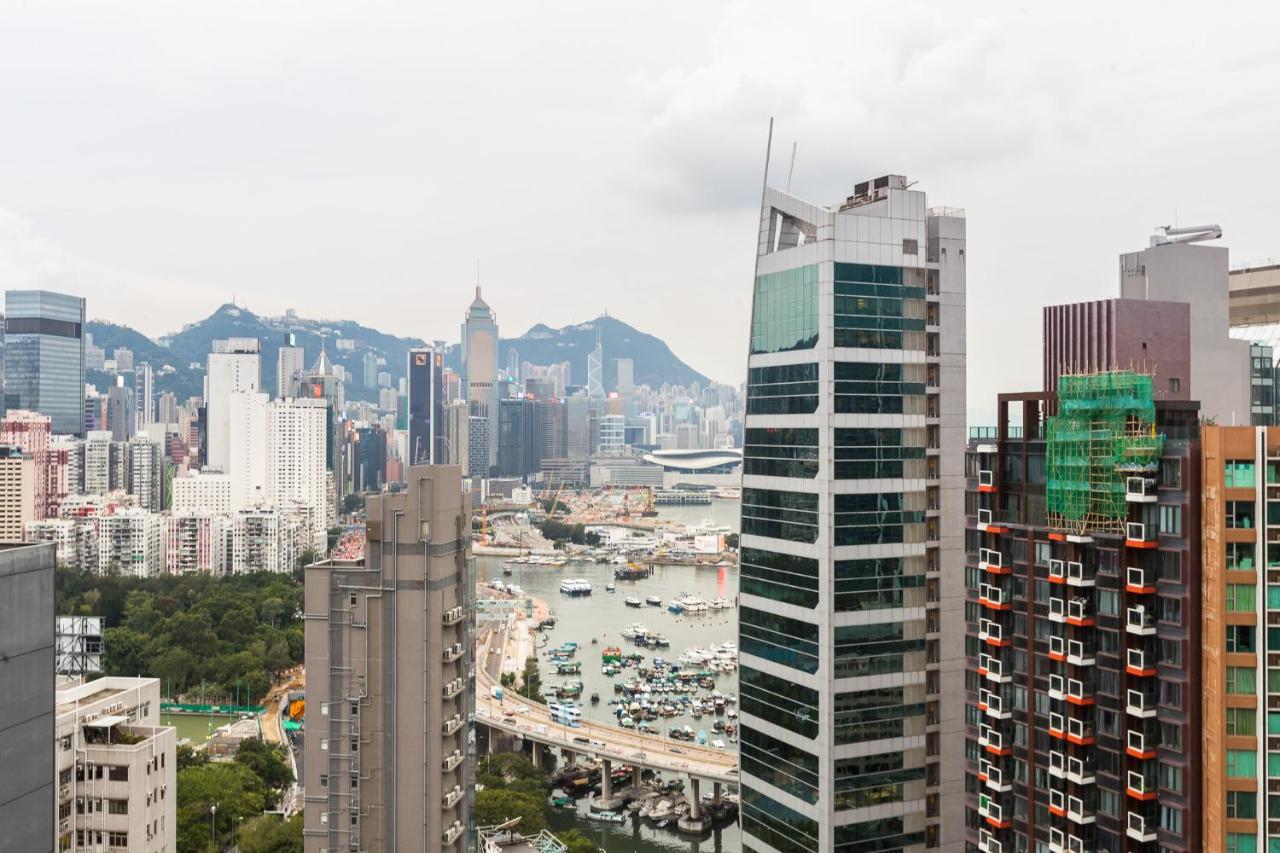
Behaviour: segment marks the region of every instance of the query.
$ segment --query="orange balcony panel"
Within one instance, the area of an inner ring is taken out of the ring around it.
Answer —
[[[1151,759],[1156,757],[1157,753],[1156,749],[1152,748],[1141,751],[1135,749],[1131,747],[1126,747],[1126,753],[1130,756],[1139,759],[1146,760]]]
[[[1049,806],[1048,810],[1052,814],[1059,817],[1066,817],[1066,812],[1065,808],[1060,808],[1052,806]]]
[[[988,774],[978,772],[977,777],[980,781],[985,783],[988,779]]]
[[[1050,583],[1061,584],[1065,585],[1067,581],[1065,577],[1061,577],[1049,576],[1048,579]]]
[[[1001,748],[988,744],[985,747],[986,751],[994,755],[1003,756],[1012,755],[1013,751],[1012,747]]]
[[[1049,728],[1048,732],[1050,736],[1059,739],[1065,739],[1067,736],[1064,730]]]
[[[1158,542],[1154,540],[1136,540],[1126,539],[1125,542],[1126,547],[1137,549],[1154,549],[1158,547]]]
[[[1084,617],[1080,618],[1072,617],[1067,617],[1066,622],[1067,624],[1079,627],[1086,627],[1096,625],[1096,620],[1091,617]]]
[[[1092,745],[1096,743],[1096,737],[1092,736],[1079,736],[1068,734],[1066,738],[1071,743],[1078,745]]]
[[[1127,795],[1131,798],[1143,801],[1147,801],[1154,800],[1158,793],[1154,790],[1142,792],[1127,786],[1126,791]]]
[[[1060,662],[1066,662],[1066,653],[1061,653],[1049,652],[1048,657],[1052,660]]]
[[[1009,528],[1004,526],[988,524],[986,528],[987,532],[998,535],[1009,533]]]
[[[1000,603],[984,598],[979,598],[979,603],[987,608],[997,610],[1012,610],[1012,602]]]
[[[1133,594],[1155,594],[1157,590],[1155,584],[1146,584],[1142,585],[1126,584],[1125,588],[1126,592]]]
[[[1075,696],[1067,695],[1066,698],[1069,703],[1079,706],[1087,706],[1095,704],[1095,698],[1091,696]]]
[[[1066,534],[1062,533],[1049,533],[1048,538],[1053,541],[1066,542]]]
[[[979,710],[985,713],[988,709],[988,704],[983,702],[978,702],[977,706]],[[979,778],[983,779],[985,781],[983,774],[979,774]]]
[[[978,667],[978,674],[982,677],[986,677],[988,673],[987,668],[983,667]]]
[[[990,485],[981,485],[981,484],[977,486],[980,493],[993,493],[997,490],[994,484]]]
[[[1156,667],[1152,666],[1141,668],[1129,666],[1126,666],[1126,672],[1131,675],[1142,677],[1154,677],[1157,673]]]
[[[997,566],[989,563],[984,565],[984,571],[997,575],[1005,575],[1012,574],[1013,570],[1013,566]]]
[[[993,827],[999,829],[1009,829],[1012,825],[1012,820],[1011,818],[999,821],[988,815],[985,819],[988,824]]]
[[[1012,646],[1012,639],[999,639],[988,637],[983,641],[991,646],[1004,647]]]

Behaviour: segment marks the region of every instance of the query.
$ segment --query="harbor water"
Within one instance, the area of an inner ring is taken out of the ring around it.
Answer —
[[[696,595],[707,601],[722,597],[735,602],[738,589],[738,567],[658,566],[648,580],[614,581],[614,565],[572,562],[562,567],[512,565],[513,575],[503,576],[503,559],[482,557],[475,562],[480,580],[496,578],[521,587],[525,593],[545,600],[556,616],[556,625],[543,631],[548,640],[538,643],[543,690],[549,697],[556,684],[580,678],[584,685],[581,707],[587,718],[617,725],[609,700],[617,697],[613,685],[638,676],[634,668],[626,668],[615,678],[601,674],[601,651],[607,646],[618,646],[624,653],[639,652],[649,661],[656,657],[674,661],[687,649],[737,641],[737,607],[693,616],[668,613],[666,602],[683,594]],[[599,843],[604,850],[644,853],[679,850],[720,853],[739,853],[741,847],[736,824],[692,840],[669,829],[659,830],[631,815],[626,824],[608,824],[586,818],[588,799],[579,800],[576,812],[556,812],[551,829],[577,828]],[[710,506],[661,506],[659,516],[695,526],[707,521],[738,530],[738,501],[714,500]],[[696,720],[684,714],[650,722],[665,737],[669,730],[682,725],[707,733],[708,740],[723,739],[728,750],[736,750],[737,744],[711,730],[714,720],[726,718],[708,714]],[[546,651],[568,641],[580,644],[575,660],[583,662],[581,675],[557,676],[546,658]],[[642,649],[620,635],[632,623],[643,623],[651,632],[665,635],[671,643],[668,649]],[[560,594],[560,580],[583,577],[593,585],[593,595],[573,597]],[[717,676],[714,687],[726,696],[738,692],[735,672]],[[660,596],[664,606],[627,607],[627,596],[644,600],[650,596]],[[599,692],[600,704],[592,705],[588,697]],[[615,583],[615,593],[605,591],[608,583]]]

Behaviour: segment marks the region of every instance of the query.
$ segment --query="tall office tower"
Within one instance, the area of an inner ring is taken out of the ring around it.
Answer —
[[[28,523],[35,521],[36,489],[36,474],[35,461],[20,448],[0,445],[0,545],[22,543]]]
[[[296,338],[294,333],[286,333],[284,344],[279,347],[277,354],[277,378],[276,397],[282,399],[297,396],[297,383],[301,379],[304,368],[304,349],[296,344]]]
[[[124,385],[123,377],[117,376],[114,384],[110,386],[107,395],[106,422],[106,429],[112,433],[113,440],[120,442],[127,441],[133,434],[136,419],[134,411],[132,391]]]
[[[499,335],[496,316],[480,296],[480,289],[477,285],[475,299],[468,309],[462,329],[462,364],[466,385],[466,396],[471,405],[471,414],[490,420],[497,418],[499,403],[497,384]],[[489,466],[497,464],[496,448],[490,448]],[[472,476],[487,476],[487,472]],[[490,434],[497,431],[491,427]]]
[[[325,400],[290,399],[273,401],[266,405],[265,440],[265,470],[269,500],[278,506],[294,503],[306,505],[311,511],[312,534],[310,547],[324,552],[328,527],[335,518],[335,508],[330,504],[326,474],[327,443],[329,404]]]
[[[179,412],[176,395],[171,392],[164,392],[158,395],[156,402],[156,420],[161,423],[168,424],[179,424]]]
[[[360,427],[355,432],[357,443],[356,451],[353,455],[353,487],[356,492],[380,492],[387,483],[386,473],[388,454],[388,438],[386,430],[379,426]]]
[[[476,416],[469,416],[467,420],[466,439],[466,456],[467,460],[466,469],[468,476],[483,478],[489,477],[491,469],[488,464],[490,457],[490,428],[497,425],[495,419]]]
[[[1155,399],[1152,375],[1117,371],[1061,376],[1055,390],[998,396],[996,428],[969,442],[966,540],[968,587],[966,650],[970,672],[968,840],[984,850],[1187,851],[1224,848],[1201,842],[1200,725],[1200,437],[1197,402]],[[1219,623],[1220,640],[1233,634]]]
[[[1202,415],[1224,425],[1250,423],[1250,355],[1248,342],[1230,338],[1231,303],[1227,248],[1176,241],[1188,238],[1157,234],[1145,250],[1120,255],[1120,298],[1185,303],[1190,305],[1191,363],[1189,397],[1200,401]],[[1222,233],[1214,227],[1187,230],[1204,231],[1197,239],[1216,239]]]
[[[469,549],[471,521],[457,466],[413,466],[408,468],[404,492],[371,496],[367,499],[368,543],[362,561],[326,560],[305,570],[305,653],[309,676],[307,704],[319,709],[306,733],[304,772],[304,849],[309,852],[358,849],[370,853],[462,850],[466,845],[474,781],[467,715],[474,706],[470,620],[475,577]]]
[[[4,335],[4,388],[5,408],[38,411],[51,417],[54,433],[84,435],[83,402],[85,384],[83,327],[85,320],[85,299],[40,290],[6,291]]]
[[[139,507],[154,512],[158,512],[165,508],[163,490],[165,479],[165,464],[162,444],[144,435],[138,435],[130,439],[125,446],[127,470],[127,488],[129,493],[137,498]]]
[[[470,420],[470,406],[466,400],[457,400],[445,405],[446,417],[445,464],[457,465],[462,468],[464,477],[473,476],[471,472],[469,442]],[[484,468],[478,468],[474,476],[485,476],[488,470]]]
[[[768,188],[761,213],[751,332],[742,490],[740,611],[741,817],[744,850],[964,849],[964,649],[955,639],[963,633],[963,483],[965,404],[965,221],[960,210],[927,210],[924,193],[907,189],[904,177],[890,176],[859,185],[846,203],[824,208]]]
[[[1280,609],[1280,547],[1277,543],[1280,494],[1280,428],[1229,427],[1203,426],[1203,517],[1202,616],[1198,648],[1194,639],[1188,653],[1201,659],[1203,690],[1190,693],[1189,704],[1203,703],[1203,754],[1200,768],[1190,765],[1187,785],[1203,787],[1203,850],[1271,850],[1280,834],[1280,772],[1277,767],[1275,736],[1280,730],[1280,689],[1280,643],[1275,627]]]
[[[0,654],[0,749],[6,761],[0,809],[0,853],[27,853],[31,851],[54,851],[57,823],[50,807],[57,795],[57,776],[55,770],[54,682],[55,658],[55,548],[52,543],[0,549]]]
[[[508,380],[516,383],[520,382],[520,364],[518,351],[513,345],[508,352],[506,373]]]
[[[213,352],[208,355],[204,399],[205,403],[206,449],[204,466],[228,472],[230,463],[231,421],[231,396],[237,393],[258,393],[261,382],[260,349],[258,339],[233,338],[213,342]]]
[[[499,477],[524,477],[537,470],[537,452],[535,440],[535,401],[521,397],[502,400],[500,404],[499,431],[496,438],[499,448],[499,462],[497,472]]]
[[[430,348],[415,348],[408,351],[408,408],[409,464],[431,464],[445,460],[444,443],[445,424],[443,415],[442,376],[443,359],[441,354]]]
[[[585,395],[579,393],[564,399],[565,419],[565,457],[577,461],[588,459],[593,451],[592,443],[590,401]]]
[[[153,380],[153,372],[149,363],[138,363],[134,369],[134,401],[136,416],[135,431],[139,431],[146,425],[156,421],[155,408],[155,400]]]
[[[139,853],[160,853],[177,850],[176,728],[160,724],[161,686],[157,678],[108,677],[56,689],[56,728],[53,743],[67,745],[56,750],[57,797],[44,804],[44,810],[59,821],[53,849],[75,853],[109,850],[126,850]]]
[[[605,395],[603,379],[603,350],[600,332],[597,328],[597,339],[595,347],[588,353],[587,362],[587,397],[594,401],[602,400]]]

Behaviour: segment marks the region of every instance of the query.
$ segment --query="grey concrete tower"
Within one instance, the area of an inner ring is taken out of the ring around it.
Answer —
[[[963,527],[965,420],[965,219],[958,209],[927,209],[925,195],[897,175],[860,184],[844,204],[821,207],[768,188],[761,213],[750,345],[742,491],[740,615],[741,809],[744,850],[792,851],[964,849],[964,620]]]
[[[474,786],[469,717],[474,704],[474,674],[470,625],[474,590],[470,552],[470,510],[457,466],[410,466],[403,492],[368,497],[366,555],[360,561],[326,561],[307,567],[305,580],[307,696],[310,717],[306,734],[304,848],[308,853],[354,850],[376,853],[395,851],[455,851],[466,849]]]

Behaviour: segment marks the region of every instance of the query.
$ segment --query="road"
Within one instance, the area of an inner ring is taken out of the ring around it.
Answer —
[[[496,634],[502,634],[501,645],[506,646],[505,631],[485,631],[479,650],[480,664],[477,668],[477,720],[492,727],[519,735],[530,740],[601,758],[669,773],[686,775],[718,782],[738,782],[737,754],[651,735],[583,719],[579,727],[570,727],[553,721],[546,706],[515,695],[504,695],[504,701],[493,698],[492,689],[497,684],[492,675],[493,670],[501,671],[501,660],[491,670],[489,650]]]

